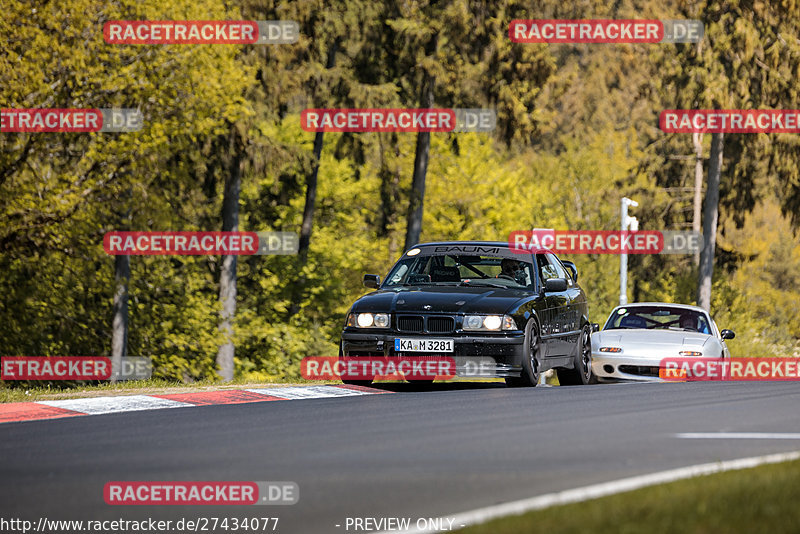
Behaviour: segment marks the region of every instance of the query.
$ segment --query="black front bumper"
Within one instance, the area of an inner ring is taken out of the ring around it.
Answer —
[[[373,333],[354,328],[346,328],[341,335],[341,348],[343,356],[352,357],[406,357],[433,356],[450,357],[455,360],[457,370],[464,369],[467,362],[472,362],[481,359],[481,378],[499,378],[520,376],[524,354],[524,332],[505,332],[501,335],[493,334],[411,334],[386,331]],[[396,352],[394,346],[396,338],[411,338],[454,339],[454,352],[431,354],[415,352]],[[459,376],[475,377],[473,372],[465,376],[459,371]],[[491,362],[490,366],[485,364]]]

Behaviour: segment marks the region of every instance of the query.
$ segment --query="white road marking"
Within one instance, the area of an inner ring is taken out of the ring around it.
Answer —
[[[178,401],[141,395],[131,396],[103,397],[47,401],[39,401],[40,404],[71,410],[91,415],[167,408],[194,407],[195,405]]]
[[[783,453],[696,465],[627,478],[538,496],[473,510],[439,518],[447,524],[452,520],[452,524],[459,528],[482,523],[501,517],[521,514],[554,506],[579,502],[656,485],[699,476],[734,470],[744,469],[766,464],[776,463],[800,459],[800,450],[787,453]],[[421,529],[413,528],[402,532],[409,534],[417,534],[441,532],[435,529]],[[377,534],[390,534],[386,531]]]
[[[288,399],[299,399],[322,398],[352,396],[365,395],[370,393],[331,386],[321,385],[319,386],[310,386],[292,387],[270,388],[247,389],[246,391]]]
[[[800,433],[773,433],[751,432],[716,432],[712,433],[680,433],[675,435],[675,437],[686,439],[772,439],[783,440],[787,439],[791,440],[796,439],[800,439]]]

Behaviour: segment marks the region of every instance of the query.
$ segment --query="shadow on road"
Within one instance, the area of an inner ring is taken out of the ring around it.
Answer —
[[[369,387],[395,392],[445,391],[462,390],[473,389],[488,389],[507,388],[506,384],[502,381],[488,382],[437,382],[432,384],[410,381],[408,382],[381,382],[373,384]]]

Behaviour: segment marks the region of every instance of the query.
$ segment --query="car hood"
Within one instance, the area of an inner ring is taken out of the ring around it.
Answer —
[[[652,348],[656,346],[673,345],[687,347],[702,347],[709,343],[713,343],[715,338],[710,335],[685,331],[667,330],[625,329],[613,329],[595,333],[592,337],[593,347],[608,346],[619,346],[626,350],[641,348]]]
[[[413,287],[379,290],[362,297],[354,303],[352,310],[356,312],[382,312],[401,313],[405,312],[426,313],[477,313],[500,314],[510,312],[522,301],[535,295],[533,292],[513,289],[503,289],[487,287],[441,286],[413,286]]]

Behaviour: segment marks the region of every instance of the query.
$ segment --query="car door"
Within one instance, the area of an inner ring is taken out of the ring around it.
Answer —
[[[553,278],[567,278],[568,290],[557,292],[544,292],[545,305],[544,318],[542,322],[542,341],[547,346],[546,358],[556,358],[570,355],[570,347],[564,337],[569,331],[568,325],[569,321],[569,284],[571,279],[564,268],[552,254],[546,253],[536,254],[541,283],[544,287],[545,280]]]
[[[582,317],[587,317],[588,321],[587,304],[585,296],[577,282],[573,279],[571,274],[556,256],[551,254],[548,258],[549,261],[555,262],[560,269],[557,269],[558,272],[564,272],[567,277],[567,290],[568,308],[564,326],[566,330],[564,336],[564,340],[568,345],[567,350],[572,355],[577,348],[580,338],[582,322]]]

